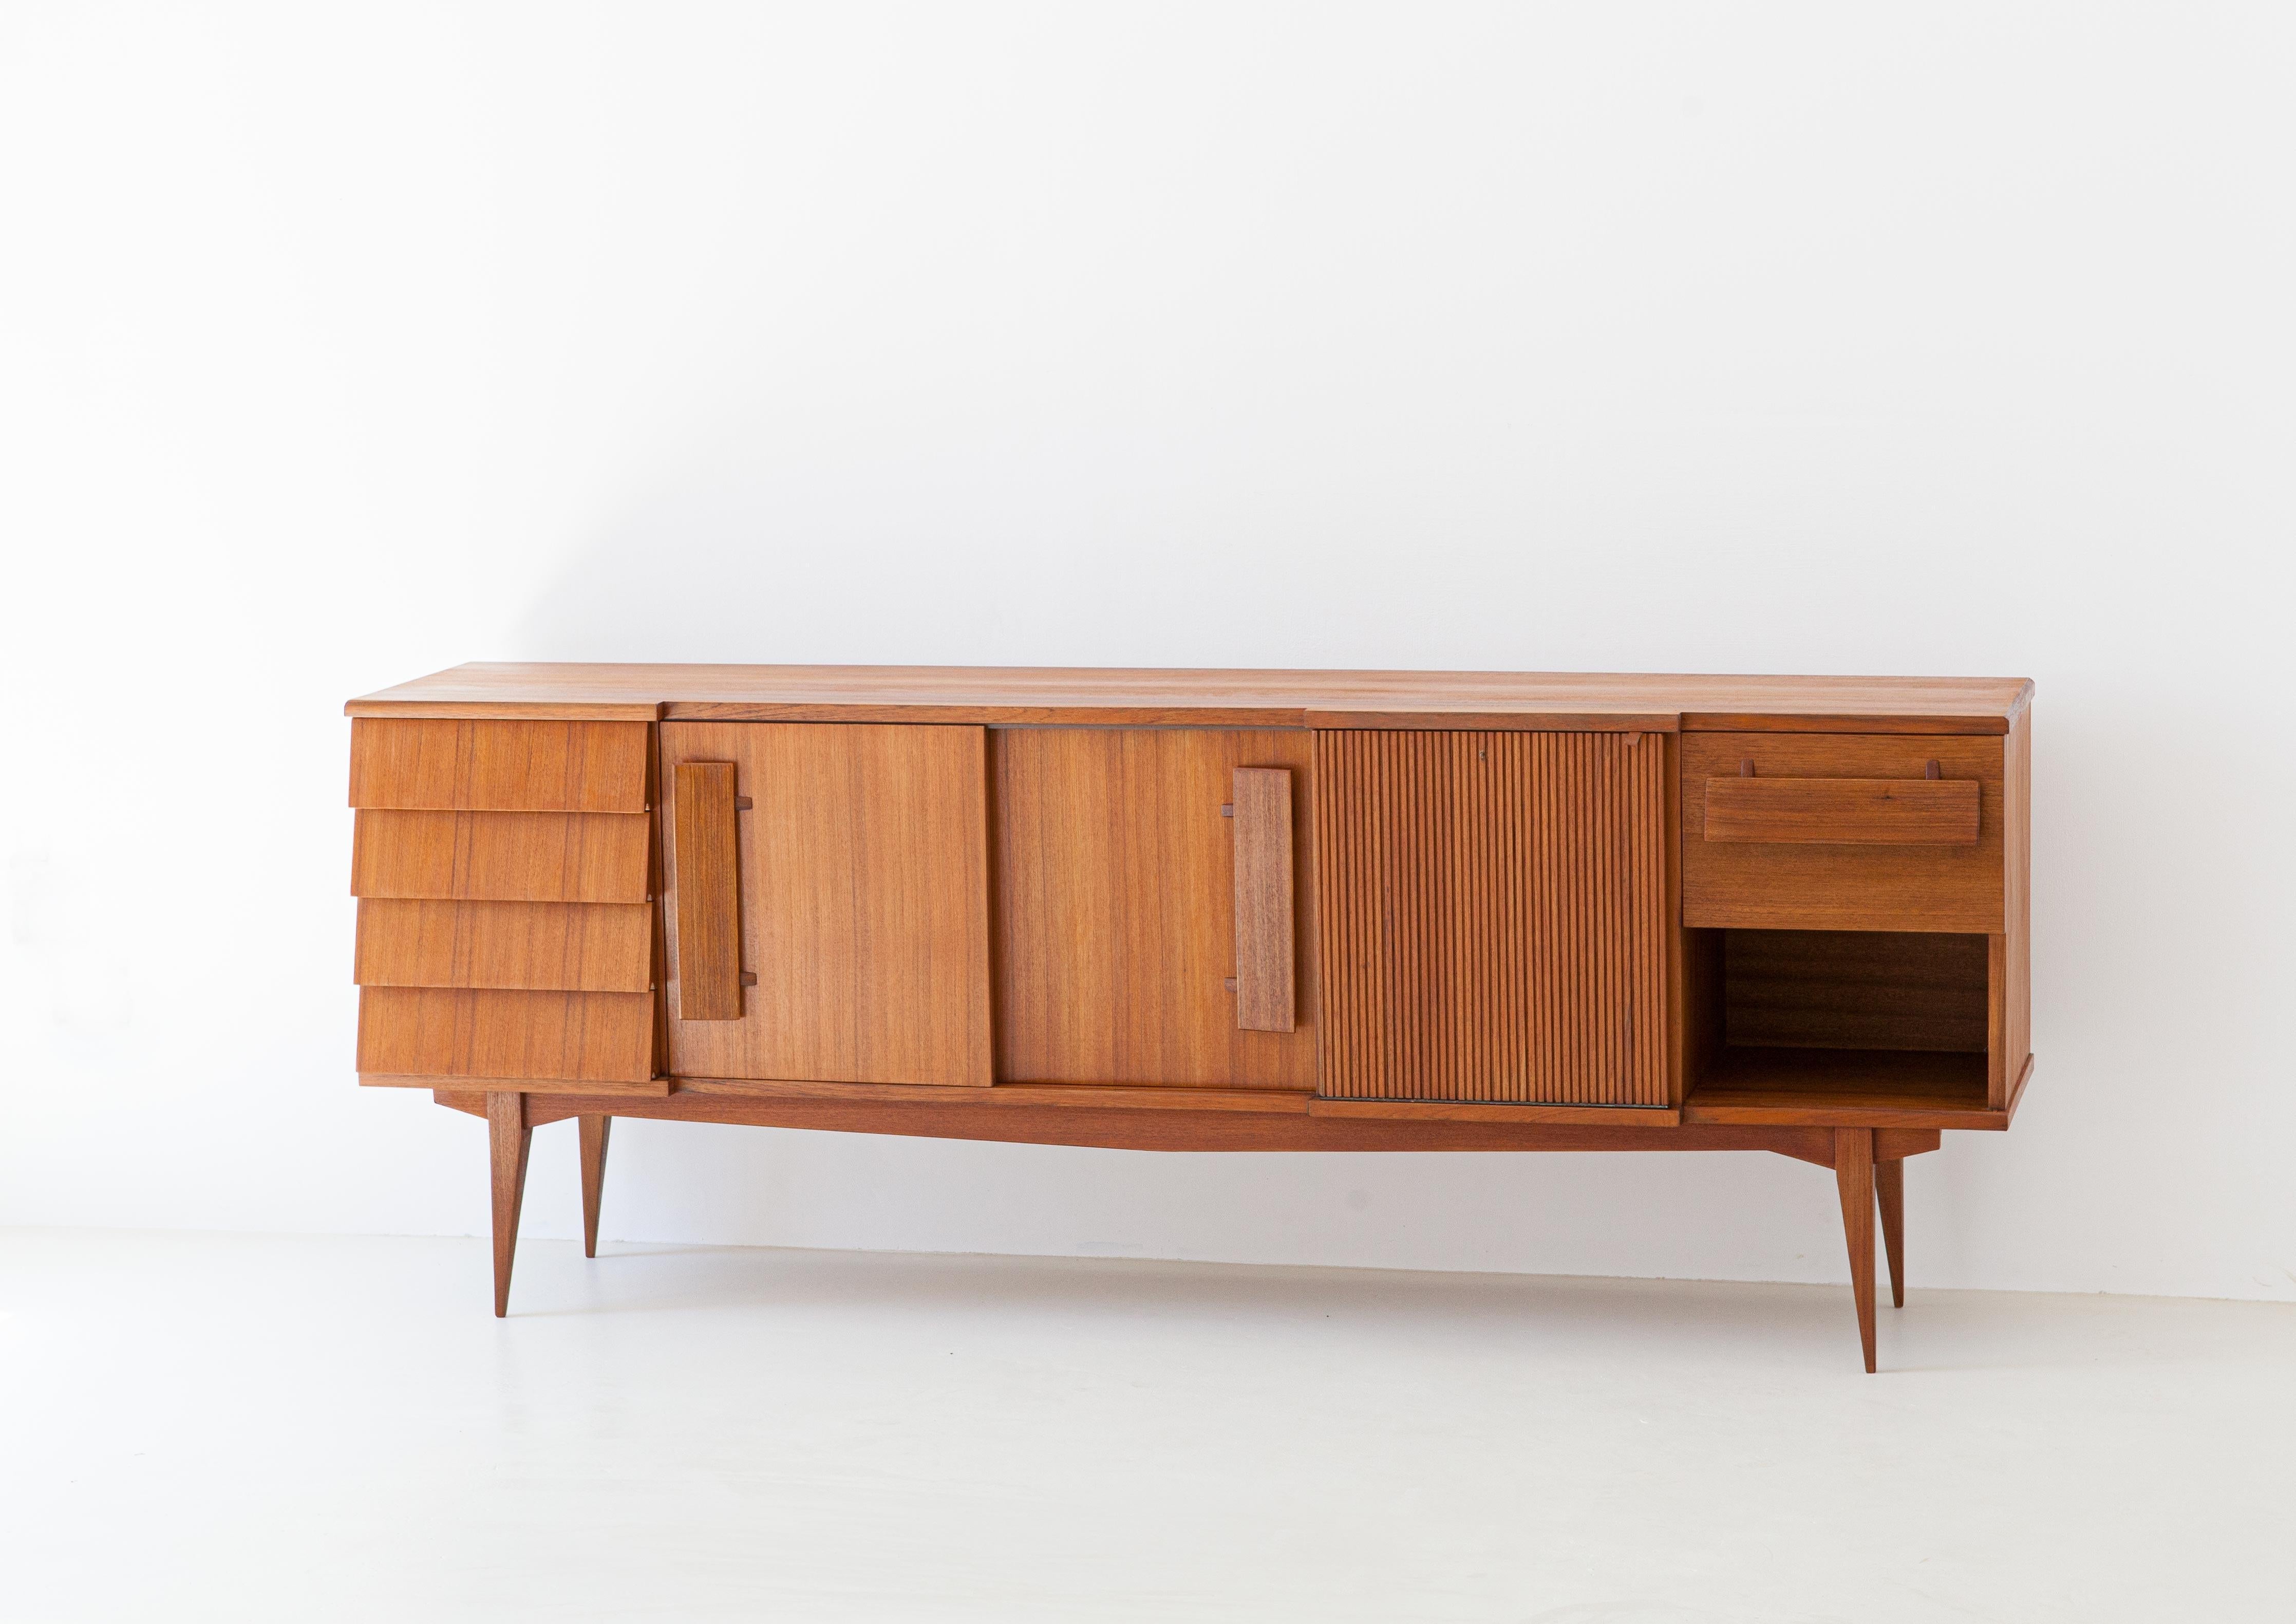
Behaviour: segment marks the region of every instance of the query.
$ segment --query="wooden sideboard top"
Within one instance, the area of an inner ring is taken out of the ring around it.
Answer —
[[[348,701],[348,716],[849,721],[1272,727],[1423,727],[1936,733],[2002,734],[2033,694],[2028,679],[1306,670],[471,662]]]

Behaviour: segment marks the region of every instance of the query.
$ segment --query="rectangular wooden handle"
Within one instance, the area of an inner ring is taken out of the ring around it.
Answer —
[[[1711,842],[1916,845],[1975,845],[1980,838],[1980,784],[1973,780],[1767,778],[1742,776],[1706,780],[1703,838]]]
[[[727,1021],[742,1019],[735,768],[732,762],[690,762],[676,766],[674,783],[675,828],[674,859],[679,1019],[689,1021]]]
[[[1292,775],[1289,769],[1242,767],[1234,771],[1233,797],[1236,1022],[1240,1029],[1289,1032],[1295,1029],[1295,959]]]

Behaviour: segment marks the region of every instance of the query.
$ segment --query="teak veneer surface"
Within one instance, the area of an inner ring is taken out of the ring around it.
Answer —
[[[639,813],[646,810],[648,728],[642,724],[618,722],[447,720],[359,718],[353,721],[349,805],[362,808]]]
[[[1664,739],[1657,735],[1327,731],[1316,734],[1321,939],[1326,988],[1322,1092],[1332,1097],[1656,1107],[1669,1104]]]
[[[671,931],[667,1039],[675,1074],[750,1079],[987,1086],[994,1080],[990,1017],[988,855],[985,736],[977,726],[663,723],[660,744],[673,799],[687,790],[687,763],[730,763],[733,795],[752,804],[736,813],[742,967],[750,977],[735,1019],[692,1020],[680,1015],[683,931]],[[673,805],[665,819],[669,915],[683,915],[686,819]]]
[[[1001,1081],[1312,1089],[1316,1079],[1317,1014],[1311,994],[1295,998],[1290,1030],[1247,1029],[1238,1019],[1234,817],[1224,817],[1239,767],[1289,769],[1294,870],[1312,859],[1310,734],[1207,729],[1032,729],[992,734],[998,942],[996,964],[997,1076]],[[1293,984],[1303,994],[1315,983],[1311,897],[1294,896],[1295,952],[1306,960]]]
[[[2003,740],[1948,736],[1700,734],[1681,741],[1683,922],[1687,927],[1998,932],[2004,929],[2006,810]],[[1705,825],[1708,781],[1741,776],[1750,764],[1755,778],[1925,782],[1932,760],[1946,780],[1973,782],[1980,808],[1976,841],[1967,843],[1911,845],[1709,840]]]
[[[355,980],[359,985],[647,993],[652,989],[652,911],[644,904],[575,904],[367,898],[359,901]]]
[[[1722,933],[1724,1039],[1744,1047],[1805,1047],[1843,1050],[1913,1050],[1984,1054],[1988,1046],[1989,939],[1983,935],[1934,932],[1857,932],[1734,930]]]
[[[650,899],[647,871],[651,831],[644,815],[378,810],[362,809],[355,817],[352,893],[365,898],[618,903],[644,903]]]
[[[585,1081],[644,1083],[652,1077],[652,999],[645,994],[381,987],[361,988],[357,1063],[360,1073],[463,1076],[494,1079],[569,1079]]]
[[[1536,727],[1570,730],[1696,728],[2001,734],[2031,695],[2025,679],[1498,673],[1493,672],[491,663],[467,664],[349,701],[351,716],[393,716],[946,722],[1148,726],[1502,727],[1513,716]]]
[[[1160,1151],[1357,1152],[1657,1151],[1772,1151],[1830,1167],[1833,1139],[1828,1128],[1723,1124],[1684,1125],[1671,1128],[1547,1121],[1528,1114],[1507,1120],[1401,1119],[1242,1111],[1140,1110],[1050,1103],[998,1107],[987,1102],[1002,1090],[942,1090],[930,1100],[882,1098],[814,1099],[679,1089],[665,1096],[616,1099],[610,1112],[617,1116],[943,1138]],[[529,1094],[529,1120],[537,1126],[607,1109],[589,1094]],[[483,1114],[485,1095],[472,1088],[434,1087],[437,1103]],[[1936,1148],[1916,1134],[1898,1154]]]
[[[1999,1129],[2007,1127],[2008,1114],[1988,1109],[1985,1054],[1918,1051],[1851,1050],[1733,1046],[1722,1049],[1688,1095],[1683,1111],[1688,1122]]]

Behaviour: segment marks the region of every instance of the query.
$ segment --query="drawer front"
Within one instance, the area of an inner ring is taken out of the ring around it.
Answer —
[[[644,723],[409,719],[361,718],[353,720],[349,805],[358,808],[635,814],[647,810],[648,727]]]
[[[353,722],[349,796],[356,811],[351,890],[360,898],[355,979],[361,987],[357,1062],[364,1081],[410,1086],[656,1094],[655,951],[649,748],[647,723],[359,718]]]
[[[642,815],[361,810],[355,815],[352,891],[362,898],[639,904],[648,901],[649,819]]]
[[[644,1084],[652,1078],[652,999],[645,993],[603,993],[371,986],[361,988],[357,1052],[358,1070],[364,1075],[539,1081]]]
[[[2003,741],[1999,737],[1692,733],[1682,738],[1683,923],[1690,927],[2000,933],[2005,928]]]

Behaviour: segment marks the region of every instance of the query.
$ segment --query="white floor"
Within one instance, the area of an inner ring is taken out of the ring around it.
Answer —
[[[2180,1300],[1915,1292],[1905,1311],[1883,1310],[1881,1376],[1860,1373],[1846,1290],[936,1256],[621,1247],[588,1264],[565,1243],[525,1246],[508,1322],[490,1317],[483,1242],[16,1231],[0,1234],[0,1619],[74,1620],[1292,1620],[1580,1621],[2278,1620],[2296,1620],[2296,1308]]]

